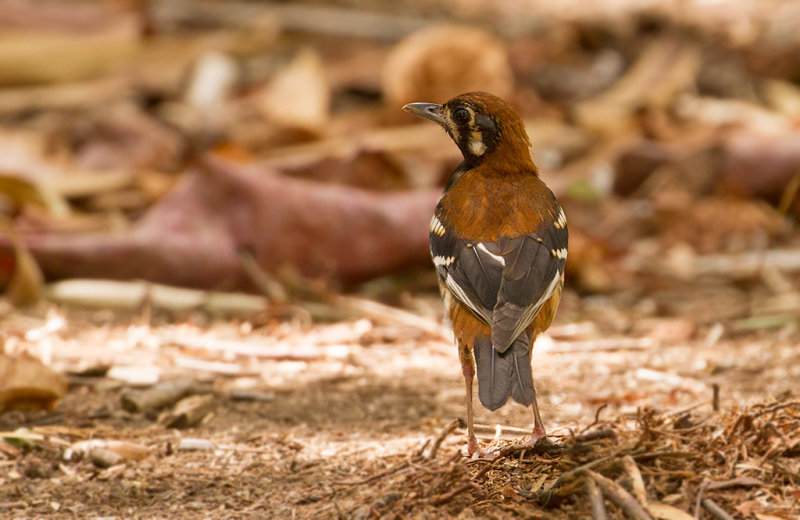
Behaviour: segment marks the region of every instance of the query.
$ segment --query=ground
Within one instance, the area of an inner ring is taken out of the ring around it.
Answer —
[[[463,428],[447,428],[464,413],[463,384],[454,348],[444,339],[402,324],[360,319],[331,324],[210,318],[201,314],[179,317],[148,313],[129,316],[46,307],[24,312],[7,310],[2,323],[13,344],[40,351],[56,369],[69,373],[70,391],[51,411],[8,412],[0,417],[0,431],[25,430],[45,437],[16,444],[2,452],[0,515],[4,518],[138,518],[171,517],[226,518],[366,518],[378,516],[428,518],[449,516],[545,518],[574,515],[585,503],[580,486],[561,498],[543,502],[537,491],[552,484],[555,476],[602,456],[631,454],[642,469],[651,500],[666,501],[691,513],[700,481],[753,477],[772,491],[764,502],[761,488],[731,486],[732,494],[715,495],[728,510],[752,503],[782,519],[798,513],[798,496],[775,496],[775,489],[799,481],[797,439],[800,409],[790,398],[800,371],[800,352],[795,329],[737,332],[728,326],[696,323],[684,316],[638,321],[636,333],[624,337],[599,318],[627,310],[611,297],[598,306],[571,295],[551,333],[538,342],[533,363],[542,414],[555,445],[519,452],[513,443],[531,423],[530,411],[512,403],[495,413],[476,408],[482,439],[494,459],[467,460]],[[146,376],[156,366],[161,380],[188,376],[213,394],[213,410],[197,427],[169,429],[158,412],[130,413],[121,407],[121,396],[136,385],[120,380],[120,366]],[[148,457],[102,469],[83,456],[64,457],[69,444],[90,439],[127,441],[150,449]],[[753,437],[740,459],[734,440],[747,437],[741,417],[762,417],[789,437],[782,446],[767,443],[763,458],[755,457],[761,437]],[[692,462],[691,470],[651,464],[652,453],[668,453],[705,449],[725,454],[720,461]],[[265,349],[250,356],[237,356],[214,350],[222,342]],[[732,434],[726,446],[705,445],[716,431]],[[182,438],[210,440],[197,451],[182,450]],[[757,466],[777,455],[786,458],[771,470]],[[776,407],[769,415],[746,408],[757,402],[761,408]],[[712,409],[714,385],[719,388],[718,413]],[[494,439],[495,424],[513,427]],[[431,458],[431,442],[438,438],[442,445]],[[103,377],[89,370],[111,366]],[[613,464],[604,473],[619,475]],[[676,484],[679,473],[688,484]]]

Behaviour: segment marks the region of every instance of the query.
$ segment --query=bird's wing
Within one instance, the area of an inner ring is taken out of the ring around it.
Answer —
[[[431,227],[430,243],[433,259],[442,282],[453,295],[474,312],[477,317],[492,328],[492,342],[495,349],[503,353],[531,322],[544,304],[553,294],[563,275],[567,252],[568,232],[563,211],[559,208],[555,220],[543,223],[534,232],[518,237],[502,237],[495,242],[478,242],[454,236],[434,217]]]

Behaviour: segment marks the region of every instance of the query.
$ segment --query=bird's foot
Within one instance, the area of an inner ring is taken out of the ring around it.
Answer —
[[[524,444],[528,447],[534,447],[538,441],[546,437],[546,431],[542,425],[536,425],[532,431],[531,437],[526,440]]]
[[[475,436],[471,436],[468,438],[467,449],[468,458],[473,459],[477,459],[486,457],[487,453],[483,450],[481,448]]]

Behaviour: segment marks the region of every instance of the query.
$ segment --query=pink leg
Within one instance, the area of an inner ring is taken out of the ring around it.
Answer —
[[[531,407],[534,417],[534,425],[531,438],[526,441],[526,445],[533,446],[537,443],[538,440],[546,436],[546,431],[539,412],[538,405],[535,395]]]
[[[464,376],[466,391],[467,428],[468,442],[468,454],[470,457],[480,449],[476,438],[474,434],[473,411],[473,382],[475,371],[473,363],[471,359],[466,360],[462,359],[462,372]]]

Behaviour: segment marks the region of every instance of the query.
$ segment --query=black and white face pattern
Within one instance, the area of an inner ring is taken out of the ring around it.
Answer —
[[[480,112],[480,108],[462,100],[455,100],[443,105],[444,118],[446,122],[445,129],[456,143],[464,156],[467,162],[476,162],[493,150],[496,146],[500,137],[500,128],[497,121],[491,116]]]

